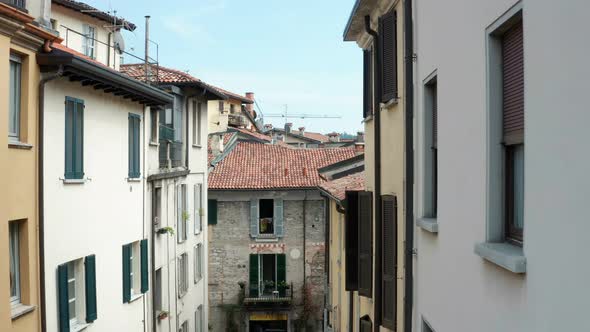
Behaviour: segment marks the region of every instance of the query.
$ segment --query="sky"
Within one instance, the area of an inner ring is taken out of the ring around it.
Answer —
[[[289,114],[304,114],[336,116],[341,118],[311,119],[289,119],[295,129],[303,125],[307,130],[326,133],[331,131],[354,133],[362,129],[362,52],[354,42],[344,42],[341,37],[355,0],[182,0],[170,1],[138,0],[81,0],[101,10],[116,10],[118,14],[139,26],[134,32],[125,34],[127,51],[142,57],[144,53],[145,15],[151,15],[150,28],[150,39],[159,44],[159,65],[186,71],[206,82],[236,93],[253,92],[263,114],[284,114],[286,104]],[[284,118],[265,117],[265,123],[271,123],[282,128],[286,122]],[[149,54],[155,58],[155,50]]]

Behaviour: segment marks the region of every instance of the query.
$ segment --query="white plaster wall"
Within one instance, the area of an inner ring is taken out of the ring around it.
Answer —
[[[143,331],[143,297],[129,304],[122,303],[122,245],[149,237],[144,231],[143,214],[143,182],[128,182],[128,112],[143,115],[142,105],[74,83],[63,78],[47,84],[46,89],[44,137],[45,145],[44,161],[45,211],[45,285],[47,300],[47,331],[58,331],[58,323],[56,275],[58,265],[92,254],[96,255],[96,272],[98,319],[85,331]],[[64,142],[65,110],[64,103],[66,95],[85,100],[84,121],[84,173],[88,181],[83,184],[65,184],[59,179],[64,177]]]
[[[525,63],[525,130],[526,159],[524,252],[527,260],[526,275],[517,275],[486,261],[474,254],[474,243],[486,241],[486,68],[485,29],[514,4],[515,0],[456,0],[451,2],[415,1],[415,28],[418,58],[416,72],[416,157],[416,217],[420,217],[423,209],[423,116],[423,80],[436,69],[438,74],[438,118],[439,198],[438,211],[439,235],[433,235],[416,228],[418,252],[416,260],[415,327],[421,326],[420,320],[423,316],[437,332],[466,331],[496,332],[547,331],[590,331],[590,323],[586,318],[590,291],[586,285],[590,275],[590,265],[585,263],[588,246],[586,236],[590,231],[590,225],[584,216],[586,200],[590,195],[590,181],[586,172],[590,168],[586,132],[590,117],[587,108],[586,90],[590,73],[586,57],[590,49],[590,44],[586,43],[588,3],[580,0],[556,3],[548,0],[523,0]]]
[[[53,4],[51,7],[51,18],[57,21],[57,27],[60,37],[64,39],[62,44],[78,52],[83,53],[83,36],[84,30],[83,25],[87,24],[95,27],[96,34],[95,38],[99,41],[95,41],[95,59],[105,65],[108,65],[108,53],[110,48],[110,67],[118,70],[120,62],[119,54],[115,52],[114,47],[109,47],[104,44],[109,44],[108,35],[112,30],[105,27],[112,26],[112,23],[105,22],[64,7],[59,5]],[[68,31],[66,27],[79,33]],[[112,46],[112,35],[110,44]]]

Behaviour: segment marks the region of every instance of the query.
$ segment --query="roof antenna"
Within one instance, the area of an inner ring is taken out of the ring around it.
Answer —
[[[144,66],[145,82],[149,84],[149,32],[150,34],[149,28],[149,24],[150,16],[146,14],[145,19],[145,62]]]

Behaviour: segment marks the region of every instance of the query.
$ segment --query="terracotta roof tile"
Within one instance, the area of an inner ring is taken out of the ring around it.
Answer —
[[[341,201],[345,199],[345,191],[361,191],[365,189],[365,179],[364,172],[360,172],[358,173],[352,174],[342,178],[337,179],[321,184],[321,188],[336,198]]]
[[[177,70],[161,66],[160,65],[157,71],[159,81],[165,83],[203,83],[203,81],[184,72]],[[120,71],[134,78],[141,80],[145,80],[145,70],[144,64],[124,64],[120,66]]]
[[[221,161],[217,165],[209,175],[209,189],[257,189],[304,188],[317,187],[326,181],[319,176],[317,169],[353,157],[355,153],[354,149],[345,148],[339,149],[294,149],[276,145],[248,142],[238,142],[236,147]]]

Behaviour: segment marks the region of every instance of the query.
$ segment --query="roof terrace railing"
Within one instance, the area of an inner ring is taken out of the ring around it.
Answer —
[[[27,12],[26,7],[26,0],[0,0],[0,2],[16,8],[23,11]]]

